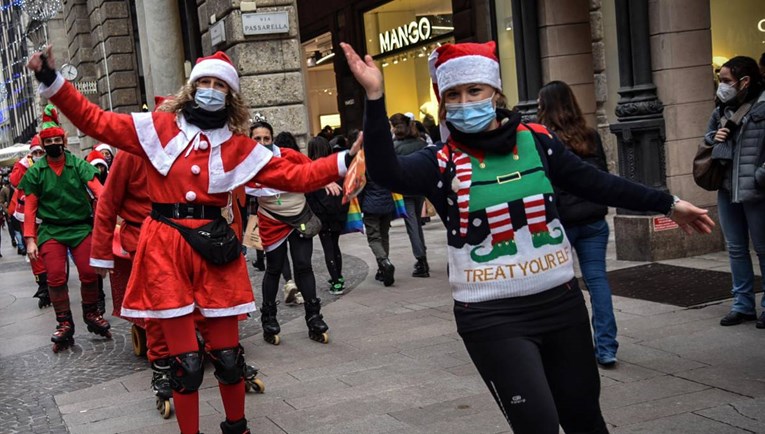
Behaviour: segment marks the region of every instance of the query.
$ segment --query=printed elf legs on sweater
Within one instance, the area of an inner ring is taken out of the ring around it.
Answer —
[[[509,208],[507,204],[503,203],[486,208],[487,218],[490,230],[492,251],[485,255],[479,255],[478,251],[482,246],[475,247],[471,252],[471,259],[479,263],[488,262],[502,256],[511,256],[517,254],[517,246],[515,240],[515,230],[513,226]],[[542,194],[523,198],[525,213],[529,230],[531,234],[532,244],[536,248],[546,245],[560,244],[563,240],[563,234],[560,226],[553,229],[558,233],[555,237],[551,235],[546,222],[546,216],[544,198]]]

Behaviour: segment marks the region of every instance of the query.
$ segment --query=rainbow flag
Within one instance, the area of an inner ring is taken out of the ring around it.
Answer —
[[[353,197],[350,202],[346,220],[343,227],[342,234],[357,232],[364,233],[364,224],[362,218],[362,214],[359,202],[357,197]]]
[[[403,195],[394,192],[392,195],[394,203],[394,219],[399,218],[404,218],[408,216],[407,214]]]

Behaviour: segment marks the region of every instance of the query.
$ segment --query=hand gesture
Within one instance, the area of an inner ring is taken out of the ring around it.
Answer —
[[[675,205],[670,217],[674,221],[679,224],[682,229],[690,236],[694,231],[701,233],[711,233],[712,229],[715,225],[711,218],[707,215],[708,211],[704,209],[699,208],[688,202],[680,199]]]
[[[715,142],[724,142],[727,138],[729,134],[730,130],[727,128],[719,128],[715,134],[714,139]]]
[[[335,182],[331,182],[333,183],[328,184],[324,187],[325,189],[326,194],[330,196],[339,196],[342,192],[342,188]]]
[[[381,72],[375,64],[371,56],[367,55],[362,59],[349,44],[341,42],[340,45],[345,55],[346,59],[351,71],[356,79],[364,88],[369,100],[375,100],[381,98],[384,92],[383,77]]]
[[[353,144],[349,151],[350,156],[354,156],[361,150],[363,143],[363,132],[359,132],[359,134],[356,140]]]
[[[26,241],[26,248],[28,257],[31,261],[35,261],[39,258],[39,254],[38,247],[34,239],[35,238],[27,238]]]
[[[42,71],[44,64],[47,64],[48,68],[55,71],[55,62],[51,44],[44,48],[42,52],[36,52],[31,56],[30,56],[27,64],[27,68],[36,73]]]

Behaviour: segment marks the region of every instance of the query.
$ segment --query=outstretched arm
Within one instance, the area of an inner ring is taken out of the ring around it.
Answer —
[[[365,88],[367,99],[365,106],[364,135],[367,170],[374,181],[384,187],[401,194],[426,195],[437,185],[439,170],[432,149],[425,149],[403,157],[397,156],[394,151],[383,95],[384,87],[382,74],[370,56],[366,55],[363,60],[349,44],[341,43],[346,59],[355,78]]]
[[[564,147],[557,138],[537,134],[544,148],[548,149],[551,179],[555,185],[578,196],[594,202],[622,208],[645,211],[652,211],[668,215],[673,220],[678,223],[685,232],[690,234],[694,231],[701,233],[710,233],[714,225],[706,210],[699,208],[688,202],[674,198],[667,193],[657,190],[600,170],[593,166],[584,162]]]
[[[131,115],[104,111],[97,105],[92,103],[79,92],[55,70],[55,63],[53,59],[51,47],[47,47],[44,53],[36,52],[30,58],[27,65],[41,83],[40,94],[50,100],[79,130],[101,142],[108,143],[118,148],[137,155],[144,155],[138,139]]]

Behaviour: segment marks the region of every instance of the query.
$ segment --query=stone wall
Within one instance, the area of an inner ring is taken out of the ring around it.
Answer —
[[[272,125],[276,134],[281,131],[292,132],[303,147],[309,137],[309,125],[307,109],[305,104],[306,92],[303,76],[305,66],[302,57],[296,4],[296,0],[261,0],[245,2],[230,0],[198,0],[200,26],[204,54],[208,55],[218,50],[224,51],[232,60],[240,75],[241,91],[251,110],[253,116],[258,113],[266,118]],[[278,34],[247,36],[243,34],[240,4],[249,7],[256,6],[256,12],[288,11],[289,15],[289,32]],[[223,21],[225,28],[225,41],[213,48],[210,33],[212,15],[217,21]]]
[[[140,111],[141,100],[136,57],[136,46],[128,0],[64,0],[64,20],[68,43],[68,61],[78,68],[79,75],[75,82],[97,81],[98,94],[86,96],[105,110],[126,113]],[[81,149],[90,148],[95,144],[95,140],[80,134]],[[70,136],[75,132],[70,130]]]
[[[654,80],[657,87],[659,98],[663,101],[666,126],[666,155],[667,185],[672,193],[701,206],[716,204],[716,194],[705,191],[696,186],[692,178],[692,160],[705,131],[712,110],[715,91],[712,62],[709,1],[703,0],[653,0],[649,2],[652,67]]]
[[[596,107],[593,70],[593,46],[590,25],[589,0],[544,0],[539,3],[540,46],[543,76],[543,84],[553,80],[561,80],[570,85],[590,126],[596,127]]]

